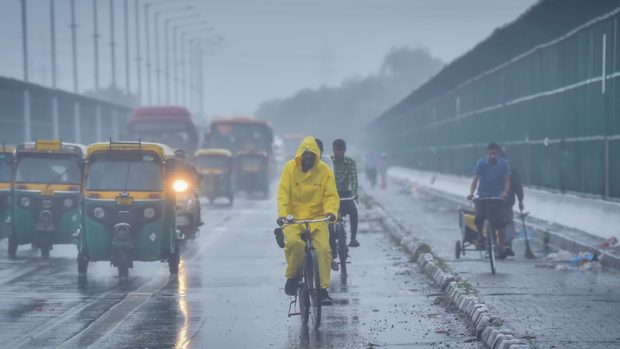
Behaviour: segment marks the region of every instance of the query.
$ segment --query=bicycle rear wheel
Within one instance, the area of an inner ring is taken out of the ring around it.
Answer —
[[[489,220],[485,221],[485,227],[487,234],[487,245],[488,253],[491,269],[492,274],[496,273],[495,242],[495,231],[491,230],[491,229],[490,225],[488,221]]]
[[[338,246],[338,252],[340,264],[340,274],[342,282],[346,282],[347,276],[347,267],[348,251],[348,247],[346,241],[346,233],[343,225],[336,225],[336,230]]]
[[[306,285],[309,285],[310,312],[310,316],[312,320],[313,325],[315,329],[319,328],[321,320],[321,297],[320,292],[321,288],[320,281],[320,274],[318,266],[318,261],[315,254],[314,250],[310,250],[308,254],[309,263],[307,263],[307,274]],[[308,273],[309,269],[312,272]]]

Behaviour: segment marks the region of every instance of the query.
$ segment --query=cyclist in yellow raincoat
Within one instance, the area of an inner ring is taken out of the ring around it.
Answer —
[[[329,216],[335,222],[339,209],[339,198],[333,173],[327,164],[320,160],[320,151],[314,137],[306,137],[301,143],[296,153],[295,159],[288,161],[283,169],[277,196],[279,221],[290,215],[299,220],[322,218]],[[303,260],[305,249],[305,245],[301,238],[302,226],[296,225],[289,225],[284,230],[284,251],[287,264],[285,275],[287,279],[285,289],[286,295],[296,295],[298,272]],[[329,243],[328,223],[317,223],[311,225],[313,241],[318,260],[321,286],[321,295],[323,299],[329,299],[327,288],[329,284],[331,268],[331,251]]]

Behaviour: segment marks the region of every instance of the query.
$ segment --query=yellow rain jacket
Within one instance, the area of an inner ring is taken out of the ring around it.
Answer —
[[[339,209],[339,200],[334,175],[329,166],[320,160],[320,151],[314,137],[306,137],[301,143],[296,153],[295,159],[287,162],[282,172],[277,198],[278,204],[278,217],[285,217],[292,214],[296,219],[314,219],[323,218],[328,214],[338,215]],[[317,254],[322,288],[327,288],[330,280],[331,264],[331,250],[329,244],[328,223],[311,224],[314,248]],[[304,227],[297,225],[291,225],[284,228],[285,246],[284,252],[287,261],[286,278],[292,278],[296,276],[303,259],[305,246],[299,235]],[[316,161],[312,168],[304,173],[301,168],[301,157],[306,150],[316,154]]]

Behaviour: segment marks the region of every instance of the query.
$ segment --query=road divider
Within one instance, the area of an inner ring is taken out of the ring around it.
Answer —
[[[385,233],[396,243],[412,256],[412,261],[416,262],[420,270],[431,279],[435,287],[441,290],[448,302],[456,306],[472,323],[477,337],[488,349],[528,349],[533,347],[524,339],[515,337],[515,333],[488,307],[481,301],[472,285],[450,270],[443,260],[435,256],[432,251],[431,246],[416,238],[404,223],[384,209],[382,205],[366,193],[362,193],[361,198],[362,204],[373,211],[373,216],[379,217]]]

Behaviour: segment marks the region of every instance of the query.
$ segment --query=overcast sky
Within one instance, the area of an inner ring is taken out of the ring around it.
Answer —
[[[464,53],[498,27],[512,20],[533,4],[533,0],[194,0],[196,11],[211,23],[216,33],[225,37],[225,46],[213,49],[206,60],[206,105],[208,115],[252,114],[261,101],[289,95],[302,88],[337,84],[347,77],[371,74],[377,71],[383,57],[393,46],[423,46],[447,63]],[[28,0],[31,80],[46,85],[50,84],[49,0]],[[2,61],[0,75],[22,78],[19,1],[2,0],[0,7],[0,33]],[[75,0],[77,5],[78,49],[81,91],[93,87],[92,0]],[[62,89],[72,90],[70,51],[69,0],[56,0],[59,84]],[[100,8],[101,54],[101,85],[110,85],[109,16],[109,0],[97,0]],[[118,71],[118,83],[124,84],[124,60],[122,8],[124,0],[115,0]],[[131,32],[133,37],[133,0],[129,0],[131,11]],[[132,72],[132,89],[135,90],[135,78]],[[184,0],[169,0],[174,3]]]

